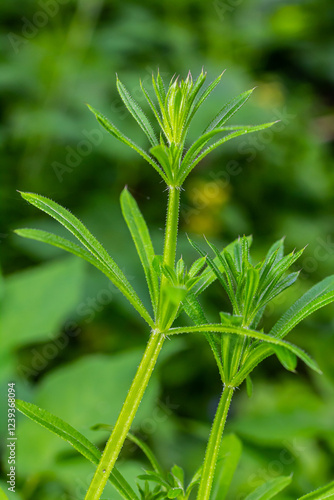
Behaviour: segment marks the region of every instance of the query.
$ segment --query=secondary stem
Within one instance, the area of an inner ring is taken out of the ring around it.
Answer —
[[[201,480],[197,496],[197,500],[209,500],[212,487],[217,460],[222,437],[230,405],[234,390],[234,387],[230,387],[226,386],[222,394],[213,423],[207,447],[202,471]]]
[[[106,445],[101,459],[98,466],[85,498],[87,500],[99,500],[111,472],[114,466],[130,428],[139,406],[152,373],[164,341],[164,336],[159,332],[153,331],[151,335],[142,359],[132,383],[126,399],[110,437]]]

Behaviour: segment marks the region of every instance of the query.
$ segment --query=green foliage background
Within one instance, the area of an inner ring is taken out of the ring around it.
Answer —
[[[43,406],[67,421],[101,445],[107,434],[89,429],[96,423],[114,423],[148,335],[139,317],[99,272],[56,250],[12,235],[15,227],[36,227],[60,233],[56,224],[22,200],[16,190],[39,192],[57,201],[77,214],[105,245],[139,292],[145,295],[145,280],[120,211],[119,194],[126,183],[137,200],[149,224],[158,249],[162,247],[166,195],[156,173],[130,150],[105,134],[84,105],[88,101],[140,144],[147,144],[116,93],[115,71],[139,101],[139,77],[149,86],[151,73],[159,68],[166,81],[175,73],[185,76],[189,69],[197,76],[203,65],[211,80],[226,68],[222,82],[200,113],[191,134],[195,135],[225,101],[254,86],[258,87],[234,123],[253,124],[282,119],[273,129],[226,144],[199,166],[185,184],[180,218],[181,234],[178,253],[190,264],[195,255],[185,238],[185,232],[201,241],[203,232],[220,247],[241,234],[254,234],[253,255],[260,259],[271,242],[285,235],[287,251],[308,245],[299,265],[303,270],[299,283],[265,315],[269,325],[290,303],[315,282],[334,272],[333,200],[334,172],[332,163],[334,124],[332,84],[334,79],[334,4],[329,0],[237,0],[142,2],[94,0],[0,2],[1,31],[0,82],[2,117],[0,133],[2,221],[0,230],[1,262],[4,278],[1,284],[1,341],[0,368],[1,404],[6,405],[6,384],[16,380],[17,396]],[[285,373],[272,357],[254,372],[254,396],[249,400],[243,387],[236,396],[226,430],[235,432],[244,442],[242,459],[229,498],[241,500],[251,488],[280,474],[294,473],[293,483],[280,498],[290,500],[334,478],[334,335],[333,308],[328,307],[296,329],[290,339],[313,354],[325,374],[321,377],[300,366],[296,375]],[[212,353],[201,337],[183,337],[167,344],[136,421],[137,431],[152,445],[166,467],[183,464],[189,476],[199,465],[221,388]],[[93,469],[55,437],[23,418],[18,418],[17,493],[12,499],[82,499]],[[119,466],[130,479],[146,465],[137,449],[127,444]],[[214,320],[227,304],[218,283],[206,295],[206,304]],[[1,435],[6,436],[6,414],[1,411]],[[6,482],[7,451],[2,456],[3,478]]]

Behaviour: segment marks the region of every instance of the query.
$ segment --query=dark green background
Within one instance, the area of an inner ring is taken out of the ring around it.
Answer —
[[[77,214],[103,243],[137,289],[147,297],[143,275],[119,208],[119,195],[126,183],[147,219],[157,250],[161,251],[167,194],[156,173],[136,154],[101,130],[85,105],[86,101],[112,119],[125,133],[146,148],[145,139],[116,95],[115,72],[140,102],[139,77],[149,90],[151,74],[158,69],[167,82],[175,72],[185,77],[189,69],[196,76],[204,66],[210,81],[226,69],[221,83],[194,121],[193,138],[225,102],[244,90],[258,86],[251,99],[232,123],[256,124],[281,118],[282,122],[266,132],[229,142],[200,164],[186,182],[182,200],[179,250],[189,265],[195,256],[185,239],[185,232],[201,241],[203,232],[221,247],[241,234],[253,234],[254,258],[261,258],[271,242],[285,235],[287,251],[309,245],[295,270],[304,268],[299,284],[267,312],[265,323],[269,325],[301,292],[334,271],[333,197],[334,175],[332,158],[334,129],[333,92],[334,69],[333,2],[326,0],[301,1],[249,0],[111,2],[100,0],[50,0],[13,2],[6,0],[0,4],[1,28],[0,88],[2,121],[0,132],[2,221],[1,226],[1,261],[4,277],[1,382],[4,395],[8,380],[16,380],[18,396],[37,403],[64,418],[101,444],[106,435],[91,432],[88,427],[101,420],[113,423],[149,333],[137,315],[98,272],[42,244],[21,240],[11,232],[16,227],[38,227],[57,231],[57,224],[22,200],[16,190],[33,191],[50,197]],[[230,414],[228,431],[234,431],[244,442],[242,461],[229,497],[241,500],[252,487],[279,474],[294,473],[293,485],[279,499],[291,500],[334,478],[334,369],[333,308],[327,308],[298,328],[289,338],[314,355],[325,375],[313,375],[300,364],[296,375],[285,372],[272,357],[254,372],[254,396],[248,400],[243,387],[238,392]],[[185,337],[168,343],[136,424],[141,434],[146,436],[167,468],[177,461],[190,475],[199,465],[221,387],[211,352],[201,337]],[[93,469],[57,440],[27,421],[19,419],[18,495],[12,499],[80,499]],[[221,289],[215,284],[204,299],[213,319],[227,304]],[[132,478],[145,463],[138,451],[127,445],[124,455],[130,462],[122,468]],[[2,462],[5,472],[7,458],[4,452]],[[6,436],[4,415],[1,429]]]

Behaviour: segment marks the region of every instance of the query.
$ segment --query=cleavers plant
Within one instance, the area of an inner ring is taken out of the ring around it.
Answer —
[[[139,489],[140,499],[176,498],[186,500],[199,483],[197,500],[210,500],[223,430],[234,390],[246,379],[248,392],[251,388],[250,372],[264,359],[274,353],[286,369],[294,371],[298,357],[314,370],[321,372],[315,363],[304,351],[282,339],[300,322],[314,311],[334,300],[334,277],[330,277],[313,287],[290,308],[267,334],[258,327],[267,304],[297,280],[298,272],[286,273],[303,251],[284,256],[283,240],[276,242],[269,250],[264,260],[256,264],[252,262],[249,251],[252,238],[243,236],[222,250],[209,243],[213,257],[193,242],[189,241],[201,256],[187,269],[182,258],[176,261],[180,193],[184,181],[196,165],[214,149],[233,138],[270,127],[273,123],[251,126],[225,126],[227,122],[250,97],[254,89],[243,93],[224,105],[193,144],[186,146],[189,127],[197,111],[221,80],[221,75],[203,90],[207,74],[202,71],[195,81],[190,72],[185,80],[174,76],[166,89],[160,74],[152,78],[154,100],[142,85],[142,90],[158,126],[158,133],[135,100],[117,77],[117,88],[123,103],[146,135],[151,147],[146,152],[122,133],[102,114],[89,106],[99,122],[110,134],[136,151],[156,170],[166,184],[168,191],[168,200],[163,255],[156,255],[146,223],[136,202],[126,187],[121,194],[121,206],[123,215],[132,237],[145,274],[153,311],[147,310],[124,274],[107,252],[90,232],[72,213],[46,197],[29,193],[21,193],[23,198],[58,221],[76,237],[79,244],[40,230],[20,229],[15,232],[21,236],[48,243],[61,248],[86,260],[102,271],[123,294],[149,326],[151,333],[143,356],[118,418],[102,453],[81,434],[59,418],[29,403],[18,401],[17,406],[20,411],[69,442],[78,451],[97,466],[95,473],[86,495],[86,500],[99,500],[109,479],[125,500],[139,500],[138,496],[114,466],[126,438],[135,439],[129,431],[167,335],[186,333],[203,333],[211,346],[218,368],[223,388],[207,447],[204,461],[187,488],[184,487],[182,470],[175,465],[166,477],[149,449],[141,447],[153,466],[153,470],[138,478],[147,482]],[[220,281],[232,305],[231,313],[220,313],[219,321],[213,324],[208,322],[197,297],[216,280]],[[267,486],[264,493],[271,491],[273,495],[259,496],[255,493],[250,499],[270,498],[288,484],[290,478],[285,478],[278,489],[277,482]],[[182,310],[192,322],[188,327],[173,326]],[[150,482],[156,483],[152,491],[149,486]]]

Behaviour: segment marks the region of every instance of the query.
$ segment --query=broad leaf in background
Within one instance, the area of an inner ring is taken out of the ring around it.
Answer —
[[[68,258],[53,262],[9,276],[5,282],[5,297],[3,301],[0,323],[1,327],[1,351],[7,351],[31,342],[49,340],[51,335],[57,333],[68,316],[75,308],[80,301],[84,275],[83,263],[77,259]]]
[[[265,447],[282,448],[282,442],[298,461],[303,458],[300,452],[305,444],[299,446],[299,442],[307,440],[311,442],[315,440],[331,439],[333,427],[332,423],[333,405],[329,405],[333,395],[329,395],[326,405],[321,396],[316,394],[308,387],[303,384],[300,378],[287,377],[266,384],[258,380],[251,400],[244,395],[241,402],[236,401],[236,411],[237,415],[229,428],[244,440],[257,446],[263,451]],[[321,460],[318,465],[321,469]]]

